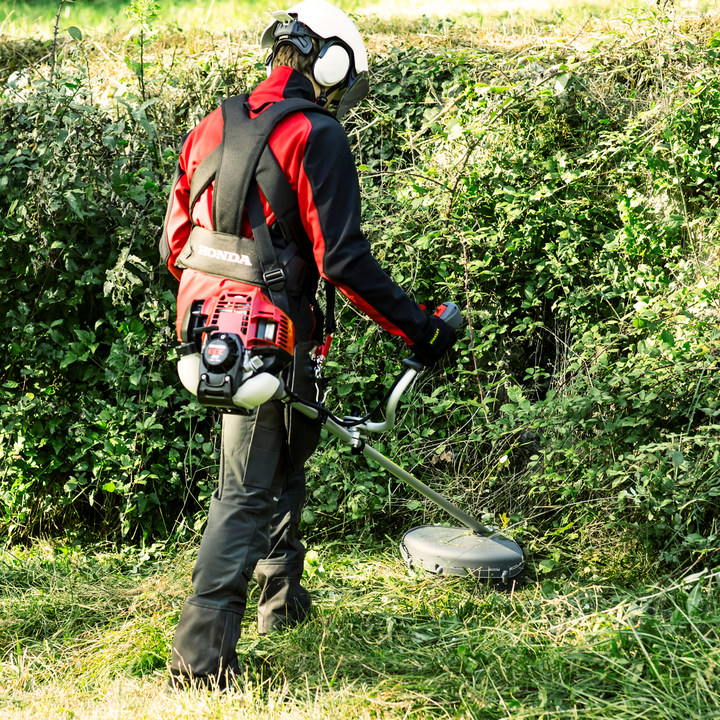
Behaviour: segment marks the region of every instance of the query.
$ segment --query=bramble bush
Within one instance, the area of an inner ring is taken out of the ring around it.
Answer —
[[[551,547],[552,563],[580,563],[590,573],[610,560],[616,540],[629,537],[653,557],[672,564],[709,554],[717,547],[718,440],[717,324],[718,134],[720,107],[716,50],[699,29],[666,25],[659,10],[637,17],[632,42],[616,30],[581,54],[547,43],[509,53],[460,42],[437,46],[407,42],[373,58],[374,94],[345,123],[360,169],[367,232],[382,263],[409,293],[430,307],[450,298],[461,304],[468,321],[456,349],[438,371],[421,377],[393,432],[376,446],[479,516],[515,531],[530,548]],[[179,137],[226,95],[252,86],[261,76],[261,57],[237,41],[235,55],[213,48],[192,64],[175,61],[179,38],[129,61],[143,97],[119,89],[111,99],[91,72],[102,65],[78,37],[50,83],[16,73],[0,96],[0,224],[0,320],[8,351],[2,356],[0,416],[1,495],[4,527],[18,540],[41,532],[141,539],[174,536],[199,528],[216,473],[219,416],[200,407],[179,385],[174,368],[174,281],[159,263],[156,245]],[[437,514],[386,474],[337,444],[323,442],[310,464],[304,522],[318,533],[356,532],[368,522],[385,529]],[[345,304],[340,308],[338,341],[328,364],[333,411],[374,405],[399,369],[402,347]],[[172,64],[160,58],[174,47]]]

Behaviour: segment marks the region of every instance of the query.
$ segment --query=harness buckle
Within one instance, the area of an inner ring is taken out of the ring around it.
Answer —
[[[278,268],[263,273],[263,281],[271,292],[279,292],[284,288],[285,282],[284,269]]]

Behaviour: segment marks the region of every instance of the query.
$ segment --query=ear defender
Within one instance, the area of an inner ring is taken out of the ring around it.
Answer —
[[[341,43],[330,41],[321,50],[318,57],[313,66],[313,75],[318,84],[323,87],[330,88],[342,82],[348,75],[351,65],[351,59],[348,51]]]

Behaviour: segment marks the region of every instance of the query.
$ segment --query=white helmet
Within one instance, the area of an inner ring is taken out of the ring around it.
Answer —
[[[306,55],[313,51],[312,38],[317,41],[320,51],[312,69],[313,76],[323,92],[318,101],[324,104],[326,95],[335,90],[342,91],[336,98],[338,119],[342,117],[350,108],[364,98],[369,89],[367,55],[361,35],[351,20],[343,11],[324,0],[305,0],[285,11],[279,11],[272,14],[273,21],[264,31],[261,37],[261,47],[273,49],[266,62],[269,72],[272,67],[273,56],[278,47],[285,44],[292,44],[301,52]]]

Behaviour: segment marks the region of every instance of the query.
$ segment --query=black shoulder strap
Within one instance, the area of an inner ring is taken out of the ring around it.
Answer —
[[[279,265],[265,217],[258,189],[257,183],[253,182],[248,189],[246,204],[256,249],[264,284],[269,292],[271,301],[288,315],[292,321],[296,322],[295,314],[285,290],[285,280],[283,272]]]
[[[308,263],[305,250],[310,242],[301,220],[297,198],[269,145],[266,145],[259,159],[256,174],[257,182],[269,204],[280,226],[284,236],[289,241],[294,238],[300,247],[300,253]],[[305,241],[303,249],[300,240]]]
[[[292,316],[284,290],[283,273],[279,265],[262,209],[258,189],[258,184],[269,203],[288,242],[294,241],[300,254],[311,269],[316,266],[312,254],[312,247],[301,221],[297,198],[268,145],[269,136],[280,121],[290,114],[299,111],[323,113],[332,116],[328,111],[309,101],[301,99],[290,99],[279,101],[266,108],[255,119],[249,117],[248,95],[227,98],[222,105],[223,123],[223,141],[196,167],[190,182],[190,213],[203,191],[215,180],[213,196],[213,234],[240,237],[243,208],[247,208],[255,242],[256,257],[260,260],[263,284],[270,291],[272,302]]]
[[[318,279],[317,266],[314,259],[312,243],[303,226],[297,198],[269,145],[266,146],[258,162],[256,174],[257,183],[267,200],[288,243],[294,243],[298,252],[310,270],[314,272],[314,279],[310,291],[310,298],[318,329],[323,328],[326,334],[334,334],[336,329],[335,320],[335,286],[327,281],[325,283],[326,309],[324,314],[315,299]]]
[[[193,209],[200,196],[214,180],[222,151],[222,144],[219,144],[213,151],[204,158],[195,170],[192,176],[190,184],[189,213],[191,219]]]
[[[301,110],[329,114],[326,110],[307,100],[301,99],[289,99],[276,102],[251,120],[249,116],[246,96],[235,96],[223,101],[222,108],[224,124],[222,146],[215,178],[215,187],[213,195],[213,226],[216,231],[239,234],[242,212],[250,185],[255,179],[255,174],[259,159],[267,144],[270,135],[278,123],[288,115]]]
[[[240,233],[238,225],[242,217],[241,211],[251,182],[260,157],[264,154],[273,156],[270,151],[265,152],[270,134],[277,124],[289,114],[301,110],[331,115],[328,111],[309,101],[301,99],[291,99],[279,101],[266,108],[258,117],[251,120],[247,111],[248,95],[229,97],[221,104],[224,124],[222,142],[201,161],[191,177],[189,205],[190,213],[202,192],[215,180],[215,187],[213,207],[213,226],[216,231],[234,234]],[[294,197],[282,202],[288,207]],[[223,166],[223,158],[230,158]],[[262,190],[267,198],[266,188]],[[277,217],[278,212],[272,207]]]
[[[297,250],[307,265],[311,268],[315,267],[311,242],[302,223],[297,197],[293,190],[270,147],[267,144],[258,162],[256,174],[257,184],[262,191],[272,210],[283,234],[288,243],[295,242],[297,246]]]

